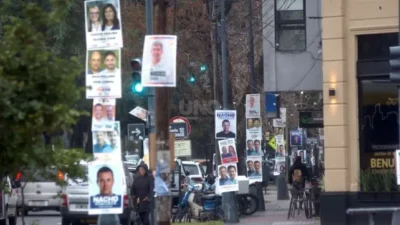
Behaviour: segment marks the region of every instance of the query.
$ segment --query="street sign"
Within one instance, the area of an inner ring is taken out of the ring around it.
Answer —
[[[145,125],[143,124],[128,124],[128,135],[129,139],[133,141],[140,140],[144,140],[145,132]]]
[[[275,151],[276,149],[276,140],[275,136],[273,137],[272,137],[268,143],[268,145],[274,149]]]
[[[191,126],[189,120],[186,118],[181,116],[178,116],[171,118],[169,121],[170,124],[177,123],[186,123],[187,125],[187,136],[189,136],[191,131]]]
[[[182,122],[178,123],[171,123],[169,127],[170,133],[174,133],[175,134],[175,138],[180,139],[189,137],[188,136],[188,125],[186,123]]]

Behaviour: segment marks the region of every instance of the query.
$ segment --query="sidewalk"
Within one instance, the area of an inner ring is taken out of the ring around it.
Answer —
[[[287,219],[287,215],[289,207],[289,200],[277,200],[277,191],[276,186],[270,185],[267,189],[267,194],[264,194],[265,206],[265,211],[256,213],[251,216],[240,218],[240,224],[253,225],[320,225],[319,218],[315,218],[307,219],[304,214],[304,211],[299,213],[301,214],[299,215],[296,214],[294,218]]]

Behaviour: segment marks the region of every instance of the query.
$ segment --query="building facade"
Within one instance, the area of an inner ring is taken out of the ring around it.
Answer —
[[[322,47],[323,61],[322,65],[323,77],[325,153],[325,176],[324,181],[325,191],[321,198],[321,220],[323,225],[330,224],[367,224],[367,214],[360,216],[348,216],[345,212],[348,208],[364,206],[390,206],[399,204],[370,196],[369,202],[362,198],[372,191],[376,193],[399,191],[393,187],[378,189],[365,182],[364,174],[386,174],[394,171],[394,150],[399,149],[398,108],[398,84],[389,81],[389,47],[398,45],[398,17],[399,13],[398,0],[322,0]],[[383,221],[376,224],[386,224],[385,218],[379,218]],[[391,219],[386,213],[386,219]],[[379,184],[379,180],[372,183]]]
[[[322,90],[321,31],[322,31],[321,10],[321,0],[274,0],[270,1],[263,1],[263,39],[264,73],[264,92],[306,91],[309,90]]]

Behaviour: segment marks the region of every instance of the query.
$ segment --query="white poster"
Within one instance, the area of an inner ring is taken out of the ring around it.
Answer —
[[[149,170],[150,168],[149,153],[150,149],[149,151],[149,139],[147,138],[145,138],[143,142],[143,160],[146,164],[147,165],[148,165]]]
[[[236,138],[236,120],[237,122],[236,115],[236,110],[216,110],[215,113],[215,138],[218,139],[232,138]]]
[[[260,140],[262,139],[262,122],[261,118],[247,118],[246,121],[246,140],[252,139],[251,140],[257,139]]]
[[[99,98],[121,98],[122,94],[121,93],[121,60],[120,49],[114,49],[108,49],[88,50],[86,60],[86,99]]]
[[[302,163],[305,164],[307,163],[307,159],[306,150],[297,150],[297,156],[300,156],[301,158]]]
[[[285,157],[286,155],[285,144],[284,135],[275,135],[276,145],[276,155],[274,156],[279,157]]]
[[[237,163],[238,161],[238,155],[237,155],[235,139],[234,138],[231,138],[227,139],[218,141],[221,160],[222,164]]]
[[[123,48],[122,27],[121,21],[122,22],[120,10],[120,4],[119,0],[86,0],[85,3],[85,17],[86,39],[87,49],[110,47],[119,48]]]
[[[260,157],[250,157],[246,159],[247,165],[247,177],[251,180],[253,181],[262,182],[262,158]]]
[[[260,104],[260,94],[247,94],[246,97],[246,107],[245,105],[246,111],[246,118],[257,118],[261,117]]]
[[[132,110],[129,113],[134,116],[144,121],[147,121],[147,110],[138,106],[136,107]]]
[[[397,185],[400,185],[400,150],[396,150],[395,155],[396,171]]]
[[[278,157],[280,158],[275,158],[274,177],[275,176],[276,176],[280,174],[282,174],[286,172],[286,161],[284,157]]]
[[[145,87],[176,87],[176,68],[177,46],[177,35],[146,35],[145,40],[143,53],[142,74],[142,85]]]
[[[273,127],[286,127],[286,108],[280,108],[280,118],[273,119]]]
[[[92,122],[92,131],[112,131],[114,127],[115,115],[115,110],[116,100],[114,99],[94,99],[93,101]]]
[[[93,131],[93,151],[95,158],[101,160],[114,159],[121,160],[121,150],[120,127],[120,122],[115,120],[113,129],[114,130],[105,132],[106,131]]]
[[[223,165],[219,165],[218,168],[218,172],[217,187],[219,190],[215,191],[220,193],[227,192],[238,191],[237,171],[237,167],[236,164],[227,164]]]
[[[246,141],[246,155],[247,157],[254,156],[258,157],[259,156],[263,156],[263,153],[261,147],[261,139],[257,139],[253,140],[250,139]]]

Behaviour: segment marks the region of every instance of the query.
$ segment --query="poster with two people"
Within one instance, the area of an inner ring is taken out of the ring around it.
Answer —
[[[114,129],[115,119],[115,111],[116,99],[94,99],[93,101],[92,118],[92,126],[91,130],[94,131],[111,131]]]
[[[120,126],[120,122],[115,120],[112,130],[104,131],[92,131],[93,145],[93,149],[94,157],[98,159],[105,160],[121,160],[121,151]]]
[[[246,162],[247,176],[250,181],[250,183],[255,182],[262,182],[262,158],[258,156],[252,156],[247,158]]]
[[[89,215],[110,214],[121,214],[123,211],[123,199],[124,191],[122,191],[128,187],[124,187],[124,177],[123,169],[121,161],[107,162],[98,161],[94,161],[89,163],[88,167],[89,199]]]
[[[227,192],[238,191],[239,187],[238,185],[237,174],[237,164],[235,163],[231,163],[229,164],[223,164],[218,166],[218,178],[216,182],[216,186],[217,192],[222,193]]]
[[[235,139],[234,138],[231,138],[227,139],[218,141],[221,160],[222,164],[237,163],[238,161],[238,155],[237,155]]]

